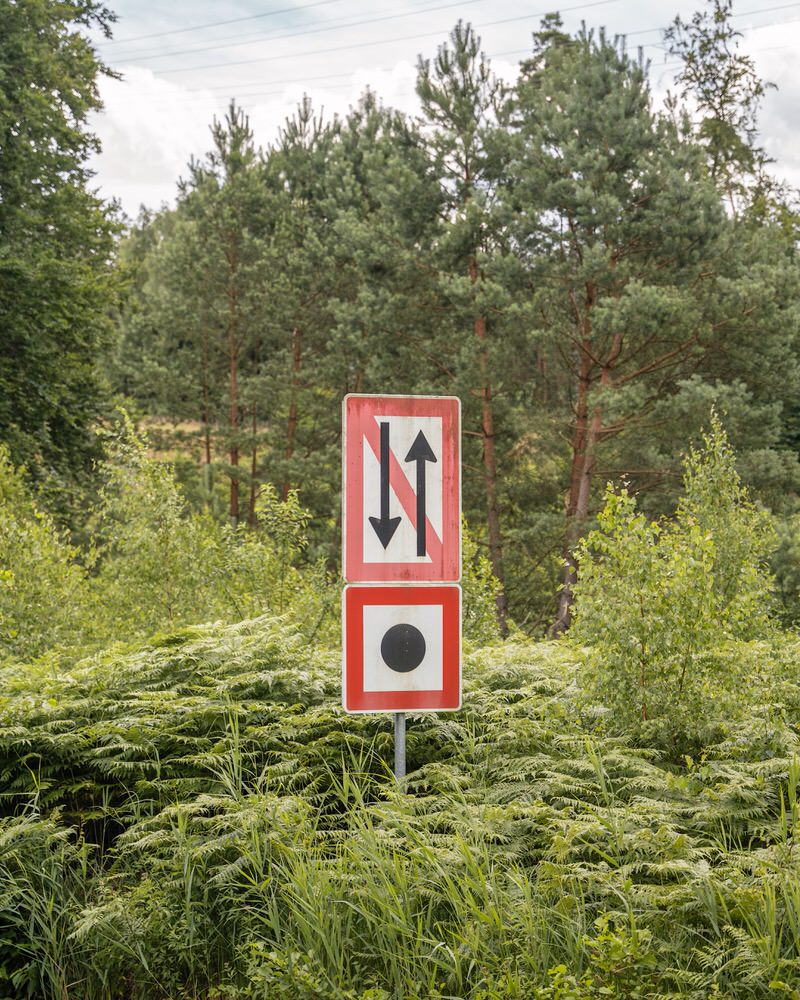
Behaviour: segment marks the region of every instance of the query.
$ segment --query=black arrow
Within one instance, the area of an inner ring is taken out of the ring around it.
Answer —
[[[417,538],[417,556],[425,556],[427,551],[426,540],[426,480],[425,463],[429,461],[436,463],[437,459],[422,431],[420,431],[414,441],[405,459],[406,462],[417,462],[416,481],[416,516]]]
[[[389,518],[389,469],[390,455],[389,438],[390,424],[383,421],[380,425],[380,503],[381,507],[380,518],[370,516],[369,520],[385,550],[394,535],[402,517]]]

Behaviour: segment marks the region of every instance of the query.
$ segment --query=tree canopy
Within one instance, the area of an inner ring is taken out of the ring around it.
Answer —
[[[768,158],[757,144],[757,111],[765,86],[737,47],[728,4],[715,0],[689,23],[677,20],[665,35],[682,64],[674,94],[663,108],[652,102],[647,64],[602,31],[567,34],[557,14],[545,17],[514,82],[498,82],[473,27],[460,21],[434,57],[418,60],[419,115],[413,118],[386,107],[369,91],[346,117],[324,120],[306,98],[270,145],[259,147],[246,115],[235,103],[212,125],[209,152],[189,164],[174,207],[145,213],[121,240],[116,270],[108,214],[88,190],[86,114],[97,105],[96,75],[106,71],[80,32],[88,23],[108,30],[112,15],[96,3],[10,5],[4,59],[21,71],[4,75],[0,291],[3,297],[0,432],[14,462],[58,487],[92,464],[92,428],[103,408],[103,377],[147,422],[151,436],[177,463],[188,499],[217,518],[257,528],[257,492],[267,485],[284,499],[296,488],[310,513],[308,555],[338,569],[340,432],[339,403],[346,392],[456,394],[463,400],[464,507],[470,529],[495,573],[498,621],[537,630],[569,627],[578,540],[595,523],[604,482],[624,480],[653,517],[674,509],[682,451],[698,438],[713,404],[720,411],[752,493],[782,516],[791,516],[800,475],[796,445],[798,278],[791,199],[780,185],[768,183]],[[111,309],[114,275],[125,277],[122,308]],[[59,55],[46,68],[35,36]]]
[[[96,453],[91,429],[105,403],[98,356],[110,338],[110,309],[114,299],[115,278],[110,264],[114,253],[113,226],[108,209],[92,191],[86,160],[97,141],[87,127],[88,116],[100,106],[97,84],[98,75],[109,72],[97,56],[84,31],[92,26],[108,33],[114,16],[102,4],[89,0],[52,3],[47,0],[0,0],[0,313],[0,437],[9,447],[13,461],[23,464],[68,506],[71,487],[89,470]]]

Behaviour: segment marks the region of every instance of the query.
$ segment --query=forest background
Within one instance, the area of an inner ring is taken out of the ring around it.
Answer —
[[[324,121],[305,100],[272,143],[260,149],[240,107],[212,123],[208,155],[189,164],[175,205],[128,222],[92,193],[87,159],[96,142],[86,127],[103,67],[85,32],[111,29],[113,14],[94,0],[0,0],[0,602],[3,927],[0,976],[12,995],[447,997],[798,996],[800,921],[794,838],[800,681],[794,627],[800,617],[800,387],[796,193],[775,179],[758,140],[758,109],[767,87],[738,47],[728,2],[714,0],[664,36],[681,66],[665,108],[653,107],[646,62],[598,29],[566,35],[557,14],[545,17],[513,87],[495,80],[472,27],[460,21],[434,56],[419,58],[420,118],[394,113],[368,92],[346,118]],[[379,719],[343,720],[337,704],[342,396],[349,392],[457,394],[463,406],[465,642],[471,665],[463,716],[417,721],[407,800],[386,780],[387,734]],[[387,890],[349,905],[353,870]]]
[[[41,52],[8,49],[22,64],[9,97],[3,195],[5,343],[0,429],[13,465],[25,467],[47,510],[77,538],[88,539],[87,494],[98,488],[97,462],[119,401],[173,466],[190,508],[254,528],[258,490],[267,483],[283,500],[295,489],[309,517],[307,559],[339,572],[340,399],[348,392],[458,394],[464,409],[464,499],[468,530],[492,566],[501,630],[512,620],[531,635],[568,627],[575,543],[589,525],[605,481],[626,482],[653,517],[675,508],[682,451],[696,440],[714,405],[723,418],[745,480],[779,520],[783,543],[776,564],[787,621],[797,614],[791,565],[798,476],[794,194],[770,175],[768,152],[758,146],[757,112],[766,87],[738,47],[727,4],[715,4],[687,24],[676,20],[665,39],[682,65],[664,111],[652,107],[645,64],[601,33],[565,36],[557,16],[545,19],[513,88],[496,81],[471,28],[461,23],[434,59],[419,58],[420,119],[394,113],[369,92],[345,120],[322,121],[307,101],[263,151],[236,105],[211,128],[211,151],[187,167],[175,208],[147,213],[125,228],[90,194],[85,162],[93,141],[83,124],[97,101],[96,74],[107,72],[81,37],[37,14],[62,60],[44,68]],[[74,7],[72,24],[110,26],[110,13],[93,3]],[[25,8],[13,8],[8,23],[26,31]],[[47,108],[42,73],[62,99]]]

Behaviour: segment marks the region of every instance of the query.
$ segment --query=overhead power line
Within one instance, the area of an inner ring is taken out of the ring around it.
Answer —
[[[792,43],[783,45],[762,47],[752,50],[753,54],[783,50],[796,48]],[[530,49],[522,49],[491,54],[489,58],[494,59],[501,58],[505,56],[524,55],[528,53]],[[754,26],[754,30],[758,28],[774,27],[783,25],[800,23],[800,19],[771,22],[767,24]],[[244,98],[251,102],[255,98],[265,96],[279,96],[283,91],[274,91],[252,94],[243,94]],[[679,61],[662,64],[656,68],[660,71],[674,70],[683,64]],[[625,35],[640,34],[663,30],[663,28],[653,28],[627,33]],[[770,10],[777,10],[800,6],[800,2],[769,9]],[[393,96],[409,96],[413,91],[398,91]],[[325,89],[340,89],[350,84],[336,84]],[[254,109],[255,105],[246,105],[241,105],[245,111]],[[762,10],[755,13],[767,13],[767,10]],[[654,43],[643,47],[654,47]],[[744,13],[737,16],[746,16]]]
[[[274,32],[295,29],[292,33],[298,36],[308,33],[313,34],[320,32],[335,32],[350,27],[353,18],[363,19],[363,12],[340,14],[333,17],[317,17],[310,25],[282,24],[280,28],[268,28],[264,31],[253,29],[235,29],[234,33],[221,36],[215,32],[213,48],[222,49],[239,45],[255,44],[261,41],[279,37]],[[196,50],[177,47],[173,44],[155,50],[149,49],[139,50],[141,55],[135,52],[131,54],[126,51],[124,55],[114,53],[115,59],[142,58],[164,54],[183,55]],[[380,8],[371,3],[369,13],[371,17],[386,13],[390,14],[399,9],[396,0],[386,0]],[[426,13],[429,9],[428,5],[436,0],[415,0],[406,13],[410,15]],[[465,0],[465,6],[473,2],[487,2],[487,0]]]
[[[218,50],[222,48],[230,49],[255,44],[260,41],[275,40],[304,36],[357,27],[415,16],[421,13],[426,14],[457,7],[462,8],[478,3],[484,3],[488,0],[456,0],[456,1],[429,7],[416,8],[400,13],[395,13],[333,25],[327,25],[311,29],[287,32],[283,34],[271,34],[229,43],[222,43],[190,49],[170,50],[135,57],[137,62],[169,57],[179,54],[186,55]]]
[[[419,7],[401,14],[392,14],[376,18],[371,18],[343,24],[327,25],[322,27],[277,35],[272,34],[241,42],[233,42],[229,45],[218,45],[185,50],[167,50],[163,52],[129,57],[133,63],[156,58],[162,58],[168,55],[188,54],[217,49],[221,47],[230,48],[251,44],[261,40],[277,40],[339,30],[402,17],[412,16],[418,13],[427,13],[450,8],[457,6],[462,7],[472,3],[485,2],[485,0],[462,0],[461,4],[451,3],[430,7]],[[732,14],[731,18],[738,18],[790,9],[800,6],[800,2],[796,2],[758,9],[739,12]],[[187,68],[173,68],[159,71],[163,74],[171,74],[181,72],[190,72],[194,69],[219,68],[228,65],[232,66],[245,65],[266,60],[242,60],[216,64],[211,67],[207,66]],[[666,26],[663,26],[623,33],[626,37],[663,31]],[[601,0],[601,3],[590,3],[564,9],[565,12],[594,6],[598,6],[619,0]],[[358,47],[357,42],[350,46],[337,47],[320,51],[324,52],[341,51],[351,47]],[[255,15],[252,17],[264,17],[283,12],[285,9],[261,15]],[[484,27],[505,22],[507,21],[492,21],[477,27]],[[368,44],[381,44],[390,40],[379,40]],[[541,14],[523,15],[523,17],[537,17]],[[339,2],[339,0],[324,0],[324,3]],[[232,23],[239,20],[252,20],[252,18],[234,19]],[[772,25],[755,25],[755,29]],[[276,56],[275,58],[288,58],[291,56]],[[310,4],[309,7],[320,6],[320,4]],[[426,37],[425,35],[418,35],[411,38]],[[229,22],[214,22],[213,25],[220,24]],[[292,10],[301,10],[306,8],[300,7]],[[776,23],[791,23],[789,22],[771,22]],[[138,36],[143,38],[152,36]],[[391,39],[395,41],[404,39]]]
[[[171,103],[192,105],[202,101],[210,101],[216,104],[223,99],[223,94],[215,95],[214,91],[224,92],[224,100],[234,96],[250,102],[260,98],[282,96],[286,87],[295,84],[310,84],[352,78],[343,83],[324,83],[324,90],[342,90],[353,86],[353,71],[344,73],[326,74],[268,81],[260,80],[244,84],[226,84],[219,86],[198,88],[178,94]],[[732,16],[741,17],[800,7],[800,0],[765,9],[740,12]],[[530,48],[493,52],[489,57],[494,59],[530,54]],[[796,19],[770,22],[753,26],[751,30],[796,23]],[[624,37],[664,31],[664,26],[625,32]],[[679,61],[653,68],[662,77],[664,71],[679,66]],[[777,50],[792,46],[774,46],[767,49],[756,49],[755,52]],[[646,43],[643,48],[662,48],[658,43]],[[583,4],[573,9],[578,9],[599,4]],[[504,23],[515,18],[493,23]],[[527,15],[533,18],[540,15]]]
[[[420,39],[440,35],[441,31],[429,31],[406,36],[361,42],[302,52],[295,52],[246,60],[240,60],[189,67],[176,68],[160,71],[160,75],[183,73],[234,66],[253,65],[280,59],[294,59],[306,56],[320,55],[393,43]],[[485,22],[474,26],[478,29],[493,26],[544,17],[549,11],[538,12]],[[621,0],[594,0],[594,2],[580,4],[570,7],[561,8],[562,13],[604,6],[621,2]]]
[[[178,29],[171,29],[128,38],[116,39],[99,44],[103,47],[124,44],[175,34],[180,34],[233,24],[276,16],[283,14],[296,12],[342,2],[342,0],[316,0],[314,2],[300,6],[294,6],[243,17],[205,23]]]

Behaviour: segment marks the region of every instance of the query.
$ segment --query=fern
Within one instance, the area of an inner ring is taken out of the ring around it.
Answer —
[[[8,966],[16,976],[35,976],[42,996],[57,996],[62,973],[88,998],[206,995],[215,988],[246,998],[251,983],[284,984],[296,973],[326,996],[365,996],[370,990],[405,996],[512,997],[546,996],[556,981],[650,997],[769,997],[769,982],[790,984],[800,955],[800,873],[795,856],[798,764],[790,752],[797,734],[783,713],[769,718],[772,753],[747,753],[747,733],[764,733],[763,712],[743,713],[717,746],[678,764],[668,744],[645,746],[604,732],[603,713],[582,694],[572,653],[557,644],[504,646],[479,651],[468,658],[463,712],[409,717],[409,775],[402,792],[391,777],[391,720],[381,716],[346,717],[339,707],[338,657],[312,651],[284,620],[266,617],[235,625],[184,629],[137,648],[117,646],[57,672],[50,662],[4,668],[0,712],[1,807],[14,844],[30,839],[31,853],[4,870],[10,910]],[[58,919],[38,944],[28,938],[31,915],[48,892]],[[746,655],[789,657],[789,643],[775,653],[747,644]],[[781,686],[784,703],[795,697],[788,669]],[[58,870],[44,891],[39,871]]]

